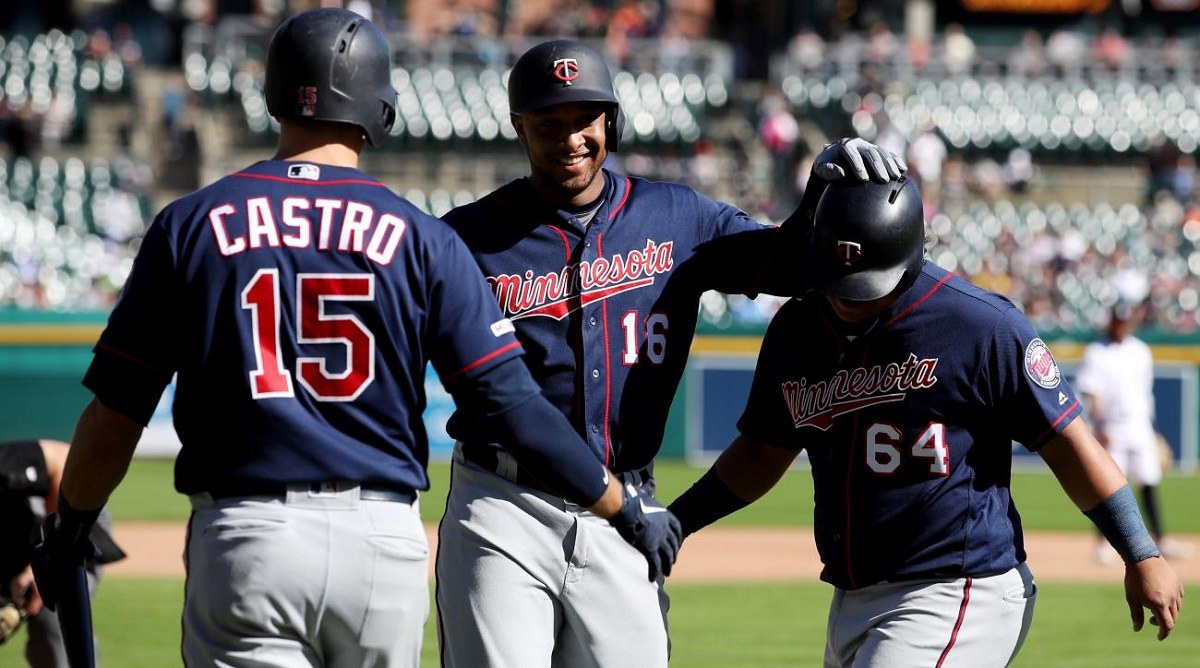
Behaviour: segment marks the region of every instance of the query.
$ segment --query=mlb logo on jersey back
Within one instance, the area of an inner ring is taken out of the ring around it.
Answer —
[[[1058,386],[1061,378],[1061,372],[1048,347],[1040,338],[1034,338],[1027,346],[1024,359],[1026,372],[1034,382],[1046,389],[1051,389]]]
[[[317,165],[311,164],[296,164],[288,166],[288,178],[300,179],[316,181],[320,179],[320,169]]]

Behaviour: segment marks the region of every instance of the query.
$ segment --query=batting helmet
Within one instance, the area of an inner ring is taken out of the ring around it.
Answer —
[[[353,124],[363,129],[372,146],[381,146],[396,118],[396,92],[391,85],[390,45],[381,30],[361,15],[339,8],[320,8],[303,12],[283,22],[276,31],[269,45],[266,64],[265,95],[269,113],[278,118],[319,120]]]
[[[921,197],[915,182],[903,176],[899,181],[884,184],[843,179],[830,183],[817,202],[806,254],[805,275],[810,288],[849,301],[866,301],[884,297],[898,288],[907,288],[916,278],[923,264],[925,232]]]
[[[514,63],[508,79],[508,92],[510,112],[518,115],[559,104],[574,102],[600,102],[611,106],[606,116],[606,148],[610,151],[617,151],[619,139],[623,131],[624,121],[613,87],[612,79],[604,58],[593,48],[574,40],[559,39],[544,42],[528,50]]]

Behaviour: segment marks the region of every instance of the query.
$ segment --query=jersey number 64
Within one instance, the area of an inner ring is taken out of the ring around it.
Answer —
[[[866,430],[866,463],[869,469],[878,474],[885,475],[894,473],[901,465],[903,458],[903,435],[900,429],[888,423],[874,423]],[[946,429],[943,423],[933,422],[915,439],[908,450],[911,457],[928,460],[929,472],[937,476],[946,476],[949,472],[949,454],[945,436]]]

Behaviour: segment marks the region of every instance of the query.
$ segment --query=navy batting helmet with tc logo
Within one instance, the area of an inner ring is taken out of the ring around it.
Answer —
[[[611,75],[603,56],[592,48],[578,41],[559,39],[541,43],[525,52],[513,65],[508,81],[509,112],[519,115],[559,104],[574,102],[596,102],[608,104],[611,109],[606,118],[606,149],[616,151],[623,128],[623,118],[618,101],[614,93]]]
[[[924,259],[925,228],[921,197],[915,182],[903,176],[899,181],[884,184],[843,179],[830,183],[817,203],[805,257],[805,275],[808,285],[817,291],[850,301],[863,301],[877,299],[909,286],[920,272]]]

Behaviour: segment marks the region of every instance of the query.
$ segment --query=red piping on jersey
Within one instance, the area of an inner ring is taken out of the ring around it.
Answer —
[[[111,347],[102,343],[97,343],[96,347],[135,364],[148,369],[156,371],[164,371],[166,370],[120,350]]]
[[[609,220],[611,221],[623,207],[626,203],[629,197],[631,189],[631,183],[628,176],[623,176],[625,183],[625,190],[621,199],[612,210],[609,214]]]
[[[1035,443],[1041,443],[1048,435],[1052,434],[1059,424],[1079,406],[1079,402],[1078,399],[1070,405],[1050,426],[1033,441]]]
[[[612,450],[610,426],[611,396],[611,352],[609,342],[609,325],[607,309],[608,300],[603,300],[602,305],[602,326],[605,356],[605,394],[604,427],[605,457],[604,462],[606,466],[610,466]],[[597,234],[597,257],[603,257],[602,242],[602,233]]]
[[[569,262],[571,253],[569,239],[563,230],[553,225],[545,224],[545,226],[558,235],[563,243],[564,249],[564,261],[565,263]]]
[[[447,377],[447,381],[454,379],[490,360],[502,354],[515,348],[519,348],[521,345],[517,340],[480,358]]]
[[[575,412],[579,417],[576,426],[582,436],[586,439],[586,413],[584,409],[583,388],[576,379]],[[557,226],[547,223],[543,225],[559,236],[563,244],[564,258],[564,268],[571,263],[571,247],[570,242],[565,232]],[[567,299],[568,307],[563,317],[582,305],[581,299],[582,295],[577,295]],[[579,367],[583,348],[582,335],[582,325],[581,325],[578,345],[573,347],[576,367]]]
[[[964,620],[966,611],[970,598],[970,592],[973,579],[967,576],[963,591],[963,595],[958,616],[950,638],[947,644],[943,650],[936,664],[937,668],[942,667],[949,653],[956,641],[957,635],[961,628]]]
[[[571,248],[570,241],[566,233],[560,228],[554,225],[548,224],[543,224],[553,232],[558,235],[563,243],[564,257],[564,267],[570,264],[571,258]],[[583,303],[584,294],[580,293],[569,297],[565,300],[568,307],[566,313],[582,307]]]
[[[955,274],[949,273],[942,278],[923,295],[900,312],[887,321],[883,326],[886,327],[890,325],[906,315],[929,298],[944,284]]]
[[[339,179],[324,181],[311,181],[304,179],[296,179],[272,175],[268,175],[240,172],[231,175],[235,177],[291,183],[300,183],[307,186],[357,185],[365,185],[381,187],[387,187],[375,180],[365,179]]]

